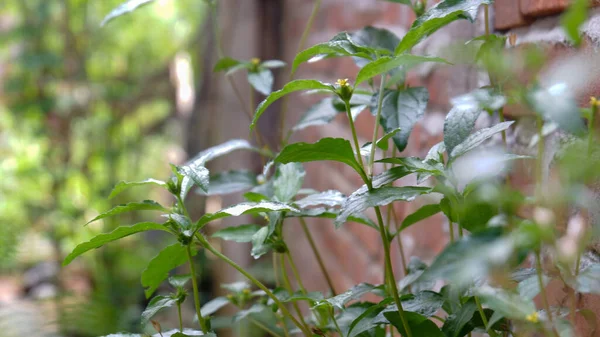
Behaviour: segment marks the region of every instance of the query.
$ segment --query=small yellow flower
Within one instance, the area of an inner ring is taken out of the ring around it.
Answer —
[[[595,97],[591,96],[593,97],[590,97],[590,106],[592,107],[596,107],[596,108],[600,107],[600,100],[599,100]]]
[[[251,61],[252,65],[257,66],[260,64],[260,59],[258,58],[252,58]]]
[[[539,321],[539,317],[538,312],[533,312],[533,313],[526,316],[526,320],[533,323],[538,323]]]
[[[349,84],[349,80],[347,79],[338,79],[335,83],[341,87],[347,87],[351,84]]]
[[[248,289],[243,289],[242,292],[243,294],[248,295],[250,294],[250,290]]]

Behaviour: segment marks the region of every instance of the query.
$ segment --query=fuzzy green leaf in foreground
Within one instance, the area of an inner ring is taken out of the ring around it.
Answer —
[[[286,146],[274,160],[279,163],[302,162],[323,161],[327,160],[341,162],[351,167],[361,175],[361,177],[366,178],[365,174],[361,166],[356,160],[351,144],[348,140],[340,138],[324,138],[315,143],[296,143]]]
[[[272,93],[263,101],[259,104],[254,115],[252,122],[250,126],[251,131],[255,127],[258,120],[267,108],[269,106],[274,102],[285,95],[296,91],[307,90],[324,90],[332,92],[335,92],[335,88],[330,84],[325,83],[315,80],[309,80],[301,79],[299,80],[295,80],[288,83],[281,89]]]
[[[374,77],[386,73],[399,67],[409,68],[422,63],[429,62],[448,63],[446,60],[436,57],[421,56],[406,54],[393,57],[382,57],[365,65],[358,73],[356,79],[356,85],[357,85]]]
[[[105,16],[100,25],[103,26],[110,21],[115,18],[131,12],[139,7],[154,1],[155,0],[130,0],[123,3],[112,10],[109,14]]]
[[[120,205],[116,206],[110,210],[99,215],[94,218],[85,224],[86,225],[98,220],[116,215],[130,211],[147,210],[159,211],[166,212],[170,211],[158,203],[152,200],[145,200],[141,202],[134,202]]]
[[[409,186],[403,187],[383,187],[374,189],[371,191],[362,191],[362,188],[350,195],[346,201],[342,206],[342,209],[335,221],[336,228],[339,228],[342,224],[346,222],[349,216],[354,214],[361,213],[370,207],[383,206],[395,201],[412,201],[418,196],[430,192],[431,188],[427,187]]]
[[[149,185],[156,185],[162,187],[167,188],[167,184],[166,182],[154,179],[146,179],[146,180],[134,182],[120,181],[122,182],[117,183],[109,196],[109,199],[114,197],[119,194],[123,191],[131,187]]]
[[[211,236],[220,238],[227,241],[244,242],[251,242],[254,234],[259,230],[261,226],[254,224],[246,224],[244,225],[227,227],[216,232]]]
[[[580,28],[583,24],[587,18],[588,4],[588,0],[574,0],[566,12],[561,18],[561,24],[565,32],[569,38],[577,47],[581,42],[581,35]]]
[[[152,259],[145,270],[142,272],[141,281],[142,286],[145,288],[145,292],[146,298],[149,298],[165,279],[167,279],[170,271],[187,262],[187,248],[179,243],[175,243],[175,244],[168,246],[159,252],[159,254]],[[196,251],[192,249],[192,253],[195,255]]]
[[[157,314],[160,310],[171,307],[176,303],[176,299],[168,296],[155,296],[149,303],[146,308],[142,313],[141,318],[142,326],[148,323],[153,316]]]
[[[229,57],[224,57],[220,59],[219,59],[215,65],[213,69],[214,72],[227,71],[228,71],[233,68],[238,66],[243,65],[243,62]]]
[[[488,128],[481,129],[472,134],[468,137],[461,143],[453,148],[450,154],[450,158],[454,159],[472,150],[494,135],[503,131],[509,128],[515,121],[509,121],[500,123]]]
[[[409,50],[421,41],[439,29],[456,20],[461,19],[469,19],[472,23],[475,19],[480,6],[486,4],[491,4],[492,0],[445,0],[432,7],[428,10],[414,22],[412,26],[395,50],[395,54],[398,55]]]
[[[493,288],[489,286],[483,286],[475,290],[475,294],[481,299],[482,303],[506,317],[521,320],[526,320],[527,316],[537,313],[537,311],[533,300],[520,297],[517,293],[511,293],[506,290],[497,288]]]
[[[154,230],[158,230],[169,231],[164,225],[151,222],[143,222],[130,226],[122,226],[109,233],[100,234],[88,241],[80,244],[64,259],[63,266],[67,265],[76,257],[90,250],[101,247],[105,244],[139,232]]]

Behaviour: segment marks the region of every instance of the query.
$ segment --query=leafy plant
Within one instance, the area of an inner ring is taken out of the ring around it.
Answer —
[[[148,323],[157,312],[182,303],[186,299],[185,282],[190,278],[199,331],[184,330],[181,322],[173,337],[213,333],[212,315],[226,305],[239,309],[232,321],[246,320],[274,337],[290,334],[356,336],[383,336],[396,330],[401,336],[465,336],[477,330],[493,336],[538,332],[548,335],[569,337],[578,309],[571,306],[568,320],[559,308],[550,307],[544,288],[552,278],[563,281],[575,299],[576,293],[599,293],[598,264],[591,263],[580,272],[581,249],[589,237],[581,217],[571,221],[565,235],[557,230],[558,221],[552,209],[572,205],[592,209],[598,205],[580,202],[589,174],[572,175],[568,160],[561,168],[568,178],[563,200],[551,200],[544,192],[544,122],[551,121],[585,147],[588,160],[596,153],[593,125],[600,104],[593,98],[589,110],[576,107],[567,86],[522,85],[515,90],[505,90],[502,84],[513,83],[485,65],[504,64],[515,55],[501,47],[502,37],[490,34],[486,21],[486,34],[469,42],[479,42],[475,65],[490,73],[490,84],[452,100],[453,107],[445,119],[444,140],[430,149],[425,158],[399,156],[406,147],[412,130],[424,113],[430,96],[426,88],[408,86],[404,75],[412,67],[426,62],[447,63],[442,58],[409,54],[413,46],[446,25],[458,19],[474,20],[481,6],[487,15],[489,0],[444,0],[424,11],[423,2],[393,1],[410,5],[419,17],[402,39],[389,31],[368,27],[353,33],[342,32],[326,42],[301,50],[292,63],[292,73],[306,61],[325,58],[352,57],[360,69],[353,86],[347,78],[328,83],[310,79],[294,79],[273,93],[271,68],[286,65],[280,61],[241,61],[223,56],[214,71],[248,71],[249,89],[268,95],[255,109],[249,128],[260,134],[256,123],[271,104],[294,91],[313,91],[328,96],[314,107],[287,134],[276,149],[257,148],[242,140],[234,140],[205,150],[183,166],[173,166],[170,179],[119,183],[111,195],[141,185],[158,186],[172,195],[173,205],[163,206],[151,200],[120,205],[90,220],[94,221],[130,211],[145,210],[161,212],[164,221],[123,226],[78,245],[65,259],[65,265],[89,250],[136,233],[157,230],[169,233],[173,243],[162,250],[149,264],[141,278],[148,298],[169,275],[169,271],[187,262],[191,275],[173,276],[168,280],[177,292],[153,297],[142,315],[142,323]],[[321,257],[323,247],[316,246],[305,220],[312,217],[331,218],[339,231],[347,221],[357,221],[378,231],[382,242],[385,276],[380,285],[359,284],[341,294],[336,291]],[[450,242],[429,266],[413,257],[409,263],[403,259],[404,279],[396,280],[390,251],[395,239],[400,246],[402,231],[439,212],[448,219]],[[224,286],[230,293],[201,305],[193,258],[198,249],[207,251],[237,270],[249,281]],[[282,228],[291,217],[298,218],[330,287],[329,293],[307,291],[289,248]],[[302,163],[334,161],[350,167],[364,183],[347,197],[338,191],[302,190],[305,173]],[[210,242],[214,239],[252,243],[251,255],[256,258],[272,252],[274,265],[281,270],[282,282],[272,290],[221,252]],[[535,113],[538,127],[537,153],[532,156],[510,153],[505,133],[513,128],[513,121],[506,121],[502,110],[507,102],[520,103]],[[246,201],[192,219],[184,202],[191,188],[208,195],[245,192]],[[310,126],[327,124],[339,113],[346,113],[352,134],[352,140],[327,137],[313,143],[287,143],[289,135]],[[268,162],[261,174],[245,171],[210,172],[206,162],[236,150],[255,151]],[[536,167],[536,194],[528,196],[510,185],[510,164],[519,159]],[[435,195],[439,201],[419,208],[391,227],[395,202],[410,202],[425,194]],[[367,107],[375,117],[372,142],[360,146],[355,126],[355,115]],[[203,229],[214,220],[246,214],[255,216],[257,222],[226,228],[207,237]],[[571,30],[582,22],[580,3],[564,18]],[[474,130],[476,120],[483,111],[500,120],[491,126]],[[107,16],[109,20],[144,3],[132,0]],[[408,175],[416,175],[419,186],[397,186],[396,181]],[[553,269],[542,267],[542,252],[554,250]],[[368,292],[380,298],[378,302],[358,302]],[[294,289],[285,269],[290,266],[298,288]],[[519,209],[533,205],[533,216],[524,216]],[[528,256],[535,262],[531,269],[520,269]],[[306,302],[311,314],[306,317],[297,302]],[[541,297],[543,308],[539,311],[532,300]],[[440,279],[447,283],[440,290],[433,287]],[[374,210],[375,220],[365,215],[368,210]],[[583,130],[584,119],[588,119],[588,131]],[[369,82],[370,90],[357,86]],[[160,334],[160,323],[152,322]]]

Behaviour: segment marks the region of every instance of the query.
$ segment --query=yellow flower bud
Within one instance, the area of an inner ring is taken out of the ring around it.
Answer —
[[[599,100],[595,97],[591,96],[593,97],[590,97],[590,106],[593,107],[597,108],[600,107],[600,100]]]
[[[533,312],[533,313],[526,316],[526,320],[533,323],[538,323],[539,321],[539,317],[538,312]]]
[[[335,83],[341,87],[348,87],[349,85],[349,80],[347,79],[338,79]]]
[[[259,65],[261,60],[258,58],[252,58],[251,61],[252,65],[257,66]]]

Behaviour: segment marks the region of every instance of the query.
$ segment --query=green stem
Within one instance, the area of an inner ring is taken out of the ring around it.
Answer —
[[[385,86],[385,75],[381,75],[381,80],[377,104],[377,111],[374,126],[373,136],[372,140],[370,156],[368,164],[368,169],[367,173],[372,179],[373,175],[373,170],[374,160],[376,148],[376,144],[378,133],[379,127],[379,123],[381,116],[382,105],[383,97]]]
[[[275,337],[281,337],[280,335],[268,327],[256,320],[252,318],[250,318],[250,321],[254,324],[268,333],[272,336]]]
[[[263,284],[257,279],[236,263],[232,260],[217,250],[200,234],[196,233],[196,238],[199,240],[203,247],[228,264],[239,272],[249,280],[260,289],[264,291],[267,296],[272,299],[275,304],[280,308],[282,314],[289,319],[308,337],[312,336],[311,332],[304,326],[291,314],[280,300]]]
[[[357,134],[352,116],[349,100],[347,100],[346,102],[345,100],[345,105],[347,116],[351,129],[354,144],[357,158],[362,168],[363,167],[364,169],[364,165],[361,153],[360,152],[360,146],[358,140]]]
[[[449,218],[448,221],[449,227],[450,243],[454,243],[455,240],[454,235],[453,224],[451,220]]]
[[[293,293],[293,289],[285,268],[285,255],[283,254],[279,254],[280,256],[280,267],[282,272],[282,276],[285,288],[287,289],[289,294],[292,295]],[[296,301],[293,301],[292,304],[297,314],[300,321],[303,325],[303,326],[307,327],[306,323],[304,319],[301,311]]]
[[[322,0],[316,0],[311,13],[301,37],[299,44],[297,48],[296,53],[297,54],[304,49],[305,44],[317,14],[320,8]],[[288,99],[289,96],[285,96],[282,103],[281,115],[279,129],[279,135],[280,143],[284,144],[284,143],[288,141],[284,139],[284,133],[286,114],[287,113]],[[291,81],[294,77],[296,71],[292,71],[289,76],[288,81]]]
[[[487,333],[488,333],[490,337],[497,337],[497,336],[496,332],[491,328],[493,327],[488,327],[488,321],[482,306],[478,297],[476,295],[474,298],[476,304],[483,323]]]
[[[289,250],[286,250],[286,255],[289,261],[292,271],[300,289],[305,296],[307,293],[306,289],[303,284],[298,270],[295,263]]]
[[[205,334],[209,332],[206,321],[202,316],[200,306],[200,302],[199,295],[198,286],[196,278],[196,274],[191,252],[191,244],[187,244],[187,254],[189,265],[191,276],[193,291],[195,307],[197,315],[198,320],[202,331]]]
[[[540,295],[542,300],[542,304],[547,314],[548,320],[551,324],[553,333],[555,337],[559,337],[559,335],[555,328],[552,314],[546,292],[545,287],[543,280],[543,276],[540,250],[536,250],[535,254],[536,266],[536,270],[539,288],[540,288]]]
[[[331,317],[333,322],[340,337],[343,337],[343,334],[341,329],[335,317],[335,313],[332,313]]]
[[[393,273],[393,269],[391,261],[390,250],[390,243],[386,228],[385,227],[380,208],[376,205],[375,210],[379,226],[379,230],[383,245],[384,249],[385,265],[386,274],[389,286],[391,292],[398,309],[399,315],[407,335],[407,337],[412,337],[412,332],[409,325],[399,296],[395,278]],[[372,185],[370,184],[370,189],[372,189]]]
[[[402,244],[401,230],[399,224],[399,223],[396,212],[393,209],[392,203],[388,206],[391,210],[392,215],[394,222],[394,226],[396,230],[397,234],[396,235],[397,238],[399,251],[402,265],[405,275],[408,273],[408,266],[406,257],[404,251],[403,242]]]
[[[276,255],[277,254],[273,252],[272,255],[272,263],[274,274],[275,280],[275,284],[278,288],[280,285],[279,274],[277,260]]]
[[[299,221],[314,254],[316,258],[322,273],[323,274],[330,289],[332,297],[336,295],[336,292],[331,278],[324,264],[323,260],[311,234],[303,217],[298,217]]]
[[[178,316],[179,324],[179,328],[180,332],[183,332],[182,312],[181,311],[181,303],[177,303]]]

